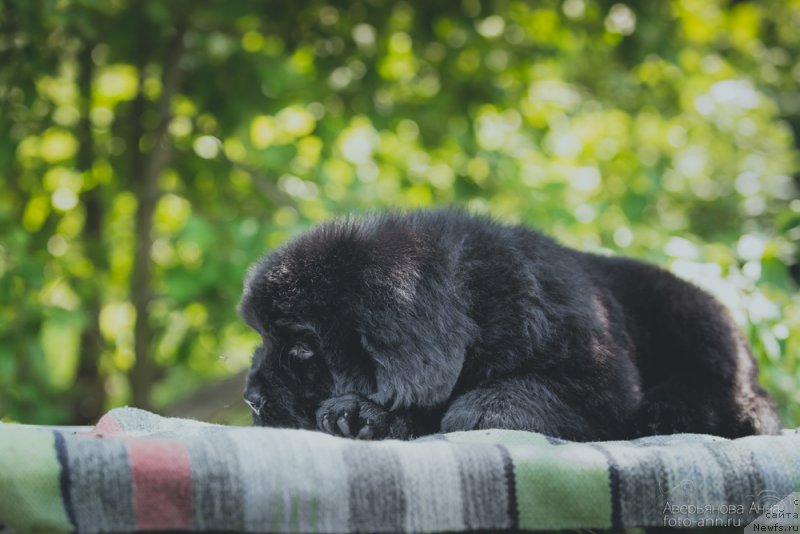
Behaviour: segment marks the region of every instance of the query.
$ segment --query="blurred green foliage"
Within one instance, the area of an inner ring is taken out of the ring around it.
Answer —
[[[258,3],[239,1],[5,0],[0,9],[0,418],[49,423],[90,421],[108,407],[129,402],[160,409],[209,382],[245,369],[255,339],[237,318],[235,308],[246,266],[262,254],[313,223],[359,209],[458,203],[508,221],[528,223],[578,248],[632,255],[667,267],[718,295],[746,330],[762,368],[762,381],[780,400],[785,425],[800,425],[800,299],[791,273],[797,264],[800,227],[797,166],[800,123],[800,2],[793,0],[636,2],[542,1],[389,2],[385,1]]]

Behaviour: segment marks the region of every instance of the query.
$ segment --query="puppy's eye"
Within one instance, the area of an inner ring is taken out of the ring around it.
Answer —
[[[288,352],[290,356],[301,360],[305,360],[313,356],[313,352],[310,347],[306,343],[298,342],[293,345]]]

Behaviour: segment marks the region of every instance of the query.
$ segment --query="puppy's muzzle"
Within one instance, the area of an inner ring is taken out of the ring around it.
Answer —
[[[262,396],[256,393],[250,392],[245,394],[243,400],[251,409],[257,416],[260,416],[262,410],[266,404],[266,399]]]

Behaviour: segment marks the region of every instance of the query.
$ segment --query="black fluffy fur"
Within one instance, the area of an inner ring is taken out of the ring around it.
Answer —
[[[255,352],[245,395],[258,425],[318,429],[337,435],[372,439],[405,438],[434,432],[494,428],[523,429],[573,440],[622,439],[651,434],[685,432],[709,433],[729,437],[779,432],[779,421],[772,401],[758,385],[756,365],[745,340],[723,307],[705,292],[659,268],[631,259],[596,256],[567,248],[523,226],[507,226],[456,210],[377,215],[326,223],[297,238],[250,268],[239,310],[245,321],[263,336],[263,343]]]

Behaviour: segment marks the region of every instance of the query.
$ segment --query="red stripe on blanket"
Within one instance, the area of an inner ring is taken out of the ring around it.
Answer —
[[[131,438],[127,440],[133,480],[136,523],[137,530],[192,529],[192,484],[190,459],[182,443],[172,440]]]

